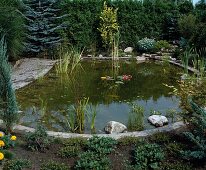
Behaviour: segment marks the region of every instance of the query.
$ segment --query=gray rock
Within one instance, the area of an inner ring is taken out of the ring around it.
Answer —
[[[111,121],[107,123],[104,129],[106,133],[112,134],[113,133],[120,133],[124,132],[127,128],[125,125],[119,122],[113,121]]]
[[[161,127],[166,124],[168,124],[168,120],[165,116],[159,115],[151,115],[153,116],[149,116],[148,119],[150,123],[157,127]]]
[[[138,61],[145,61],[146,59],[146,57],[142,56],[137,56],[136,59]]]
[[[132,53],[133,49],[132,47],[128,47],[123,51],[126,53]]]
[[[101,54],[100,53],[99,58],[103,58],[103,55]]]

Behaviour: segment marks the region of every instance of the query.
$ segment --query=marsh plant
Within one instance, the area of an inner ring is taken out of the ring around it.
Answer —
[[[95,124],[97,113],[97,106],[94,106],[90,104],[88,107],[87,111],[88,115],[88,119],[90,120],[90,128],[93,133],[95,133]]]
[[[59,61],[55,68],[56,68],[56,73],[59,74],[72,74],[76,67],[82,65],[80,64],[81,58],[83,51],[81,51],[78,49],[74,47],[69,47],[71,48],[67,47],[67,48],[60,47],[59,50]]]
[[[182,66],[183,64],[184,69],[184,73],[187,74],[188,74],[189,60],[193,55],[192,54],[192,50],[194,49],[190,48],[192,49],[186,49],[182,55],[180,55]]]
[[[192,61],[193,65],[193,68],[196,69],[196,72],[195,72],[198,78],[202,79],[205,75],[205,70],[206,62],[204,56],[202,56],[200,55],[204,52],[202,52],[204,48],[198,52],[196,51],[198,50],[194,49],[194,53],[195,53],[194,57]]]
[[[132,104],[131,109],[129,113],[128,124],[128,129],[132,131],[137,130],[143,130],[144,126],[144,109],[143,107],[136,104]]]

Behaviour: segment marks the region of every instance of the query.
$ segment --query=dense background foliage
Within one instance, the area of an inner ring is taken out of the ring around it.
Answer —
[[[148,38],[154,38],[155,40],[159,40],[163,39],[172,42],[175,40],[180,40],[182,36],[189,44],[198,47],[206,46],[206,19],[206,5],[204,1],[201,1],[194,6],[190,0],[181,0],[177,1],[173,0],[144,0],[144,2],[132,0],[114,0],[116,1],[106,0],[108,6],[118,10],[117,14],[120,33],[120,47],[132,46],[137,48],[139,39]],[[60,15],[65,15],[67,16],[61,19],[63,23],[67,23],[67,28],[61,31],[57,31],[66,44],[75,46],[81,49],[86,48],[94,51],[94,50],[102,48],[102,40],[98,29],[100,25],[100,15],[103,8],[104,0],[77,0],[73,1],[69,0],[58,0],[57,7],[58,5]],[[25,37],[25,8],[24,10],[20,2],[26,2],[26,0],[21,1],[19,0],[0,0],[0,32],[6,33],[6,38],[8,45],[9,56],[12,58],[19,56],[19,52],[23,50],[22,45],[26,42]],[[192,19],[190,22],[185,22],[185,19]],[[186,33],[189,29],[190,34]]]

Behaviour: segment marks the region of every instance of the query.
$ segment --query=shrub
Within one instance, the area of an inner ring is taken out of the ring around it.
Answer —
[[[9,132],[13,131],[11,129],[14,123],[16,123],[18,119],[18,108],[16,99],[15,92],[12,86],[11,75],[11,68],[8,62],[7,47],[5,40],[5,37],[4,34],[0,41],[0,114],[1,118],[5,124],[6,128],[7,131]]]
[[[101,154],[107,154],[111,153],[114,149],[114,148],[117,143],[117,141],[109,137],[99,137],[95,136],[91,138],[90,138],[87,144],[88,149],[91,151]]]
[[[164,170],[190,170],[194,169],[190,164],[182,161],[175,161],[174,163],[172,162],[165,162],[161,164],[161,168],[159,169]]]
[[[61,157],[65,157],[69,158],[70,157],[77,156],[79,153],[81,149],[79,146],[75,145],[76,146],[67,146],[60,148],[59,152],[58,153]]]
[[[6,162],[3,167],[3,170],[21,170],[25,168],[30,168],[31,166],[31,165],[30,161],[29,161],[25,159],[14,159],[16,160],[12,160],[6,161]]]
[[[149,140],[153,142],[155,142],[161,144],[165,143],[166,144],[170,142],[171,138],[171,136],[169,134],[165,133],[157,133],[149,137]]]
[[[2,36],[2,34],[5,34],[5,39],[8,46],[8,49],[9,59],[17,59],[22,51],[23,49],[23,43],[25,39],[24,19],[23,18],[20,11],[20,1],[18,0],[1,0],[0,3],[0,36]]]
[[[135,167],[137,170],[148,169],[158,169],[159,167],[160,162],[164,159],[164,153],[160,146],[156,144],[150,144],[144,143],[144,144],[136,146],[134,158],[135,160]]]
[[[76,138],[72,138],[64,140],[63,143],[65,146],[79,146],[83,147],[86,146],[87,140],[86,138],[78,137]]]
[[[143,52],[149,52],[153,50],[154,49],[155,41],[154,39],[145,38],[140,40],[139,39],[138,44],[139,50]]]
[[[206,157],[206,138],[205,134],[206,124],[206,111],[202,108],[198,106],[198,105],[191,101],[190,103],[193,111],[193,113],[191,116],[188,120],[193,127],[192,131],[190,132],[184,132],[185,135],[190,142],[191,144],[192,142],[193,146],[190,150],[187,150],[181,151],[182,157],[188,160],[198,160],[205,159]]]
[[[30,133],[29,133],[24,137],[26,137],[27,147],[32,150],[42,151],[46,149],[50,143],[50,138],[49,138],[47,133],[45,129],[42,125],[38,125],[35,131],[36,132]]]
[[[109,170],[110,168],[109,169],[110,165],[110,162],[108,158],[104,155],[105,156],[101,156],[97,153],[92,151],[88,151],[83,153],[79,156],[81,158],[78,160],[76,166],[75,164],[75,169],[84,170]]]
[[[126,145],[137,144],[139,142],[139,138],[133,137],[124,137],[119,139],[118,140],[118,144],[121,145]]]
[[[191,14],[187,15],[184,15],[178,19],[178,26],[181,36],[183,37],[188,41],[190,40],[191,41],[196,29],[197,25],[197,19],[195,15]]]
[[[47,162],[49,163],[43,163],[40,168],[40,170],[69,170],[70,168],[63,163],[59,163],[52,161]]]
[[[159,40],[161,41],[157,41],[154,46],[155,49],[159,51],[159,50],[164,49],[170,49],[171,47],[171,45],[165,40]]]
[[[97,29],[100,31],[104,46],[105,45],[109,45],[113,42],[114,36],[118,31],[119,25],[118,27],[117,18],[117,9],[113,9],[113,7],[108,7],[105,0],[104,5],[104,7],[102,13],[101,11],[100,20],[100,27]]]

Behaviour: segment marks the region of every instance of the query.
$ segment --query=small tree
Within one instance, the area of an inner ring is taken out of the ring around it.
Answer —
[[[59,9],[55,8],[54,4],[57,0],[26,0],[25,7],[25,15],[28,21],[26,26],[27,30],[27,35],[28,41],[26,44],[26,51],[32,54],[36,55],[42,52],[47,52],[50,48],[50,50],[60,44],[62,40],[58,33],[57,32],[64,28],[65,28],[65,24],[59,24],[59,20],[65,16],[58,16],[58,13]]]
[[[7,131],[11,131],[12,125],[17,121],[18,115],[18,109],[16,100],[15,93],[12,87],[11,76],[11,70],[10,66],[8,62],[7,50],[6,43],[3,36],[0,41],[0,109],[1,117],[3,120],[6,126]]]
[[[102,13],[101,11],[100,20],[100,27],[97,29],[100,31],[104,46],[107,46],[112,44],[115,34],[117,33],[119,28],[117,20],[117,10],[119,9],[113,9],[112,7],[108,7],[106,4],[106,2],[104,2],[104,7]]]

